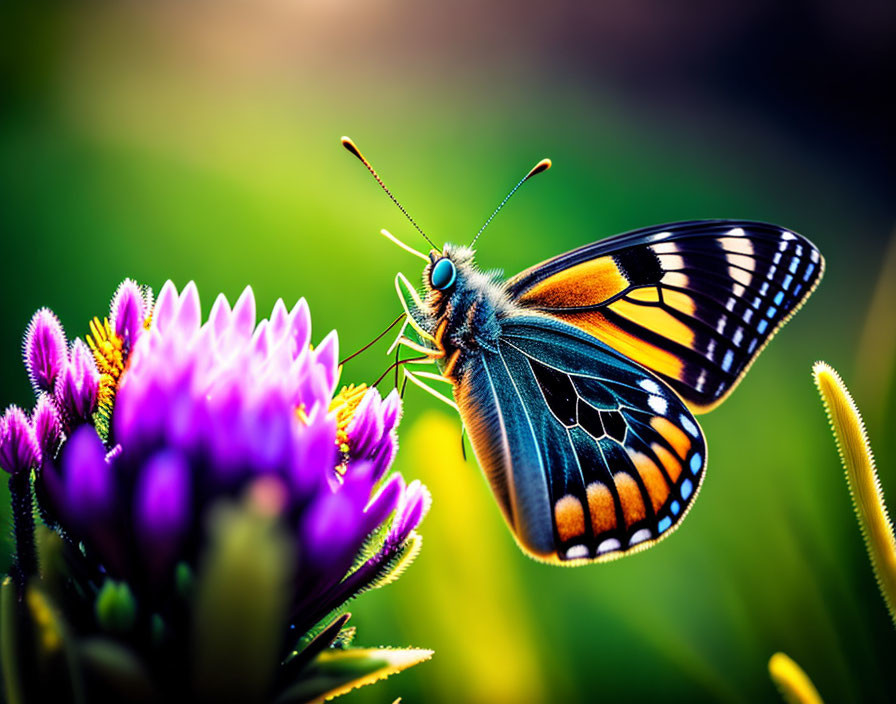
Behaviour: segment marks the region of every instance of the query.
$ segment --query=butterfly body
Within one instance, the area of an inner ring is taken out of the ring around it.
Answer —
[[[508,280],[476,268],[471,248],[452,245],[432,251],[423,273],[423,296],[404,296],[408,317],[424,348],[452,386],[454,398],[477,457],[511,531],[524,551],[541,561],[569,565],[610,560],[647,548],[673,531],[689,509],[701,485],[706,464],[706,442],[693,414],[711,409],[726,398],[768,340],[806,298],[820,279],[824,260],[807,239],[776,226],[746,221],[697,221],[649,228],[610,238],[548,260]]]

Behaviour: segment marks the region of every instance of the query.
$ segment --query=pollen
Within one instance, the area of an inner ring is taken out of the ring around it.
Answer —
[[[362,383],[358,385],[351,384],[343,387],[331,402],[329,410],[336,413],[337,423],[337,437],[336,442],[342,452],[346,454],[349,450],[349,443],[348,428],[359,405],[368,389],[367,385]]]
[[[108,318],[104,318],[102,322],[96,317],[89,324],[90,334],[85,337],[93,353],[99,372],[108,375],[117,381],[124,369],[124,363],[123,340],[115,334],[110,325]]]
[[[86,335],[86,340],[93,354],[100,376],[95,424],[100,436],[104,438],[108,436],[109,426],[118,383],[125,368],[126,356],[123,341],[113,330],[107,318],[100,322],[99,318],[95,317],[89,324],[90,334]]]
[[[339,450],[341,461],[335,468],[337,473],[340,477],[344,475],[349,461],[350,441],[348,430],[357,409],[368,389],[367,385],[362,383],[358,385],[351,384],[343,387],[333,399],[328,410],[336,415],[337,425],[336,444]]]

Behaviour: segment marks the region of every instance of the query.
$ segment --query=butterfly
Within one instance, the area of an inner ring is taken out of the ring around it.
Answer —
[[[396,342],[421,354],[404,362],[436,363],[439,374],[405,369],[406,378],[438,395],[425,381],[447,381],[475,454],[510,530],[525,553],[541,561],[569,566],[606,561],[649,548],[678,527],[699,493],[707,463],[706,440],[694,415],[714,409],[728,397],[773,335],[796,312],[820,281],[825,263],[819,251],[807,238],[780,226],[745,220],[702,220],[649,227],[604,239],[549,259],[507,280],[476,267],[472,246],[434,245],[428,256],[397,242],[425,260],[422,295],[400,273],[395,280],[404,308],[402,331]],[[343,145],[360,159],[420,233],[429,239],[396,200],[351,140],[343,138]],[[544,159],[522,179],[492,214],[486,225],[524,182],[551,166]],[[409,326],[417,340],[404,334]]]

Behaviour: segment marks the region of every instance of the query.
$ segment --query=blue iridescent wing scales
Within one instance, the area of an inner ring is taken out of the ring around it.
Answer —
[[[655,375],[579,329],[545,316],[524,315],[503,320],[496,350],[484,350],[473,358],[456,386],[455,395],[477,455],[508,522],[522,547],[538,559],[565,564],[609,560],[649,546],[670,532],[684,516],[700,485],[706,460],[705,442],[696,421],[676,393]]]

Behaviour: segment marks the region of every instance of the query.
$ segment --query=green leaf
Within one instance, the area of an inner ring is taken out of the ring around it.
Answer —
[[[148,673],[136,655],[123,645],[106,638],[96,637],[82,640],[78,649],[78,655],[91,684],[90,691],[104,701],[148,702],[153,700],[153,685]]]
[[[413,531],[393,556],[388,559],[378,570],[374,579],[357,592],[354,596],[389,584],[397,580],[416,558],[422,549],[422,536]]]
[[[376,682],[431,658],[434,651],[422,649],[405,649],[377,648],[367,649],[356,648],[343,650],[326,650],[300,674],[300,679],[282,692],[275,700],[275,704],[305,704],[322,702],[339,696],[357,688]]]
[[[334,640],[332,646],[334,648],[345,649],[350,647],[356,634],[356,627],[353,626],[342,629]]]
[[[287,619],[289,584],[293,571],[291,544],[276,517],[265,513],[249,501],[237,506],[230,504],[217,507],[212,513],[209,525],[209,547],[197,576],[194,610],[193,677],[195,687],[202,699],[212,701],[261,701],[269,690],[281,653],[283,632]]]
[[[98,622],[103,629],[112,633],[126,633],[132,629],[136,620],[137,612],[137,604],[127,583],[106,579],[97,597],[95,607]]]

